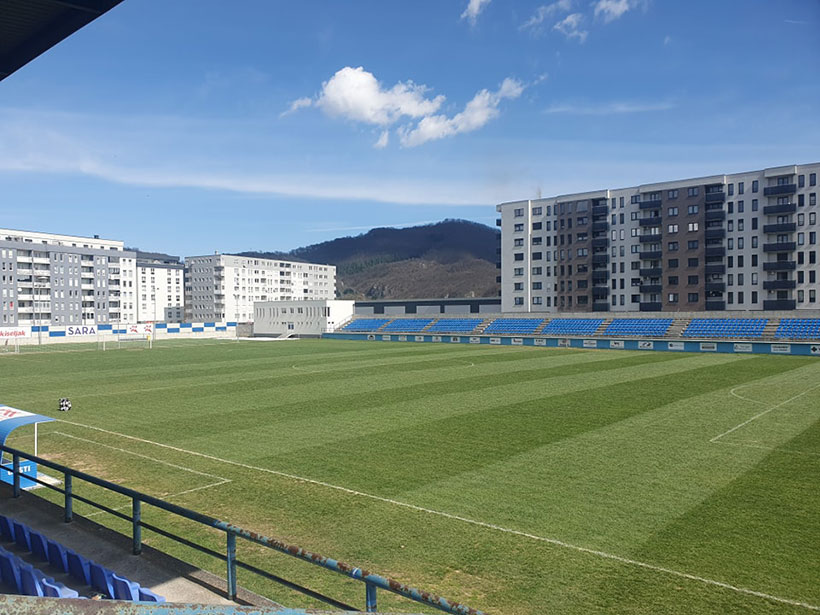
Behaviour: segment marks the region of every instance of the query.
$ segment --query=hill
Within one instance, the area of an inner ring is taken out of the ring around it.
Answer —
[[[244,256],[331,264],[337,266],[337,295],[344,298],[397,299],[437,297],[497,296],[499,288],[496,282],[497,270],[495,266],[498,231],[492,227],[468,221],[448,219],[438,223],[405,228],[378,228],[357,236],[349,236],[284,252],[247,251],[239,254]]]

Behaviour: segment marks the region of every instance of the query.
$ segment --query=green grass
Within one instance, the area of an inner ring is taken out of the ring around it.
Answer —
[[[40,450],[45,456],[202,512],[399,579],[495,614],[623,612],[627,613],[804,612],[820,603],[820,488],[820,373],[820,361],[810,358],[304,340],[278,343],[160,343],[154,350],[40,353],[0,356],[0,401],[9,405],[183,449],[178,450],[62,422],[41,425]],[[359,606],[364,588],[339,576],[240,542],[239,557]],[[144,517],[222,550],[222,535],[149,508]],[[223,575],[222,564],[145,531],[145,541]],[[240,583],[291,606],[316,605],[240,571]],[[411,603],[380,593],[381,609],[418,611]],[[126,503],[95,488],[79,486],[80,492],[117,507]],[[69,416],[55,412],[59,396],[74,402]],[[126,532],[128,526],[103,514],[93,518]],[[30,450],[31,432],[8,443]],[[713,442],[713,438],[763,412],[757,419]],[[78,502],[77,514],[92,514],[95,509]],[[187,453],[193,451],[235,463]]]

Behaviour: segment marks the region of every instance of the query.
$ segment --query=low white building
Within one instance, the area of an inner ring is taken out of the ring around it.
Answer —
[[[300,301],[273,301],[255,302],[254,307],[254,324],[253,331],[255,336],[318,336],[326,332],[332,332],[354,316],[354,300],[302,300]]]

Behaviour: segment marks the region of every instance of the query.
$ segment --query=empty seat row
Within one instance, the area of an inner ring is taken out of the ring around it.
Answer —
[[[149,602],[165,602],[164,598],[94,562],[52,540],[46,538],[40,533],[13,519],[0,515],[0,537],[9,542],[13,542],[21,549],[32,554],[35,560],[46,563],[59,572],[66,573],[81,586],[89,586],[101,594],[112,599]],[[36,569],[31,575],[23,569],[29,564],[16,564],[20,574],[15,576],[15,561],[0,552],[0,572],[4,581],[18,592],[38,596],[69,597],[78,597],[78,592],[55,581]],[[27,579],[28,591],[23,591],[23,577]],[[7,554],[22,562],[16,555],[3,550]]]
[[[769,319],[734,318],[716,319],[698,318],[692,320],[688,327],[683,331],[682,336],[687,337],[728,338],[760,338]]]
[[[40,596],[74,598],[79,598],[79,593],[50,577],[38,569],[30,565],[13,553],[0,546],[0,579],[13,593],[34,596]]]
[[[542,333],[546,335],[591,335],[595,333],[603,322],[603,319],[587,319],[580,318],[576,319],[552,319],[544,328]]]
[[[621,336],[665,336],[674,319],[661,319],[647,318],[645,319],[616,319],[612,321],[604,331],[604,335]]]
[[[352,321],[343,327],[342,330],[347,331],[376,331],[384,325],[389,322],[390,319],[386,318],[365,318],[363,319],[357,319]]]
[[[527,335],[534,333],[544,321],[544,319],[506,318],[498,318],[490,323],[483,333],[489,334],[504,334],[502,333]]]
[[[384,332],[420,332],[431,323],[433,322],[433,318],[403,318],[391,321],[381,330]]]
[[[775,338],[794,339],[803,339],[820,340],[820,319],[816,318],[791,318],[787,319],[781,319],[777,330],[775,334]]]
[[[475,330],[484,320],[480,318],[441,318],[427,329],[427,332],[438,333],[469,333]]]

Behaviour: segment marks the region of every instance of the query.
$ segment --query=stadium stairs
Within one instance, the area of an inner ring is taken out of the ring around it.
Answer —
[[[533,335],[540,335],[543,331],[543,330],[549,323],[551,319],[545,319],[536,329],[533,333]]]
[[[601,324],[592,336],[601,336],[606,330],[610,325],[613,322],[614,318],[605,318]]]
[[[778,329],[780,322],[780,318],[770,318],[766,324],[762,332],[760,339],[771,340],[776,340],[776,333]]]
[[[675,339],[682,339],[682,334],[684,330],[688,327],[691,322],[691,319],[675,319],[668,329],[665,337]]]
[[[479,335],[483,334],[486,328],[494,321],[496,317],[489,318],[485,318],[484,321],[477,326],[475,332],[478,336]]]

